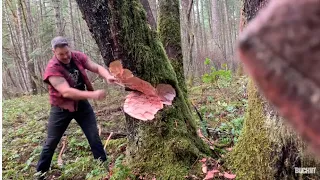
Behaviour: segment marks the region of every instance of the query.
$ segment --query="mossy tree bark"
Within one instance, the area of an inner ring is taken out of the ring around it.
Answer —
[[[166,51],[168,57],[176,73],[179,85],[181,89],[184,93],[187,98],[187,91],[184,74],[183,59],[181,44],[180,18],[179,4],[179,0],[163,0],[159,2],[159,23],[158,28],[160,38],[163,45]]]
[[[294,132],[274,110],[261,94],[252,80],[249,80],[248,87],[248,107],[243,129],[238,142],[228,158],[228,163],[235,171],[239,179],[297,179],[300,175],[295,173],[295,167],[307,167],[305,165],[309,165],[308,167],[315,167],[317,164],[312,160],[305,158],[306,155],[305,146],[298,135]],[[243,14],[248,22],[255,17],[259,9],[261,9],[267,2],[267,0],[244,0],[244,5]],[[309,177],[314,177],[318,175],[309,175]]]
[[[141,122],[126,115],[126,119],[129,132],[126,161],[129,166],[141,174],[145,174],[154,175],[158,178],[169,179],[182,179],[199,157],[205,154],[210,154],[210,150],[197,135],[196,131],[196,127],[182,91],[178,83],[178,79],[162,45],[157,36],[156,32],[149,28],[147,23],[146,14],[139,0],[76,0],[90,31],[97,43],[107,66],[114,60],[120,59],[125,67],[129,69],[138,77],[149,82],[154,86],[160,83],[164,83],[172,85],[175,89],[177,94],[172,106],[166,107],[156,115],[156,119],[150,122]]]

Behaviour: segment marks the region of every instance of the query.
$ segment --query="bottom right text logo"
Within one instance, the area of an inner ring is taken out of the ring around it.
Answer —
[[[316,170],[316,167],[307,167],[309,168],[303,167],[295,167],[295,173],[300,174],[314,174]]]

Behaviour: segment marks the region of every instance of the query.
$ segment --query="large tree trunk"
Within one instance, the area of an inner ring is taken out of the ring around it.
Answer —
[[[195,123],[190,112],[182,92],[178,84],[178,80],[161,44],[157,39],[157,35],[149,28],[146,22],[146,15],[139,0],[118,0],[100,1],[77,0],[78,4],[90,30],[100,49],[102,55],[107,66],[114,60],[121,59],[125,67],[131,70],[137,76],[149,82],[154,85],[161,83],[166,83],[170,84],[175,88],[177,95],[172,105],[159,112],[154,120],[150,122],[143,122],[126,116],[129,134],[126,160],[129,166],[142,174],[149,175],[149,180],[154,174],[157,178],[168,179],[183,179],[195,161],[200,157],[202,153],[210,153],[209,149],[197,135]]]
[[[238,142],[228,158],[229,165],[234,169],[239,179],[298,179],[302,175],[295,173],[295,167],[316,167],[317,164],[310,158],[303,142],[293,129],[285,124],[284,120],[264,98],[251,79],[248,83],[248,106],[247,113],[242,132]],[[259,10],[267,4],[267,0],[244,0],[244,10],[243,12],[248,22],[254,18]],[[315,175],[307,175],[313,179]]]
[[[159,31],[160,39],[166,51],[167,55],[170,60],[171,64],[175,70],[178,81],[179,86],[184,93],[187,98],[187,90],[185,82],[184,73],[183,58],[181,44],[180,18],[179,5],[179,0],[164,0],[159,2]]]

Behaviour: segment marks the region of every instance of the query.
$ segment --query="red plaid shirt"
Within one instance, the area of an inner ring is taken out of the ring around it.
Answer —
[[[49,79],[50,76],[57,76],[64,77],[71,87],[76,83],[70,78],[69,73],[62,65],[59,61],[54,55],[51,60],[49,62],[45,70],[43,78],[44,82],[48,83],[50,100],[50,104],[55,105],[63,109],[66,109],[72,112],[76,111],[77,107],[77,101],[63,97],[61,93],[56,90],[50,83],[48,79]],[[93,91],[93,87],[89,80],[87,75],[85,69],[88,69],[86,65],[88,59],[86,55],[84,53],[76,51],[73,51],[71,54],[72,59],[75,63],[81,73],[83,79],[85,84],[88,91]]]

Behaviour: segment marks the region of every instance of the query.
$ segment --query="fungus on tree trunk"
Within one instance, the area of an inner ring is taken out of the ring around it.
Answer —
[[[127,69],[124,69],[122,65],[120,60],[117,60],[110,63],[109,69],[112,75],[114,75],[117,81],[117,84],[127,87],[135,91],[131,92],[126,98],[124,105],[124,111],[131,116],[137,119],[146,121],[154,119],[157,112],[163,108],[163,104],[172,105],[173,100],[176,95],[175,89],[171,85],[167,84],[158,84],[156,88],[155,88],[148,82],[141,79],[137,77],[134,77],[131,71]]]

